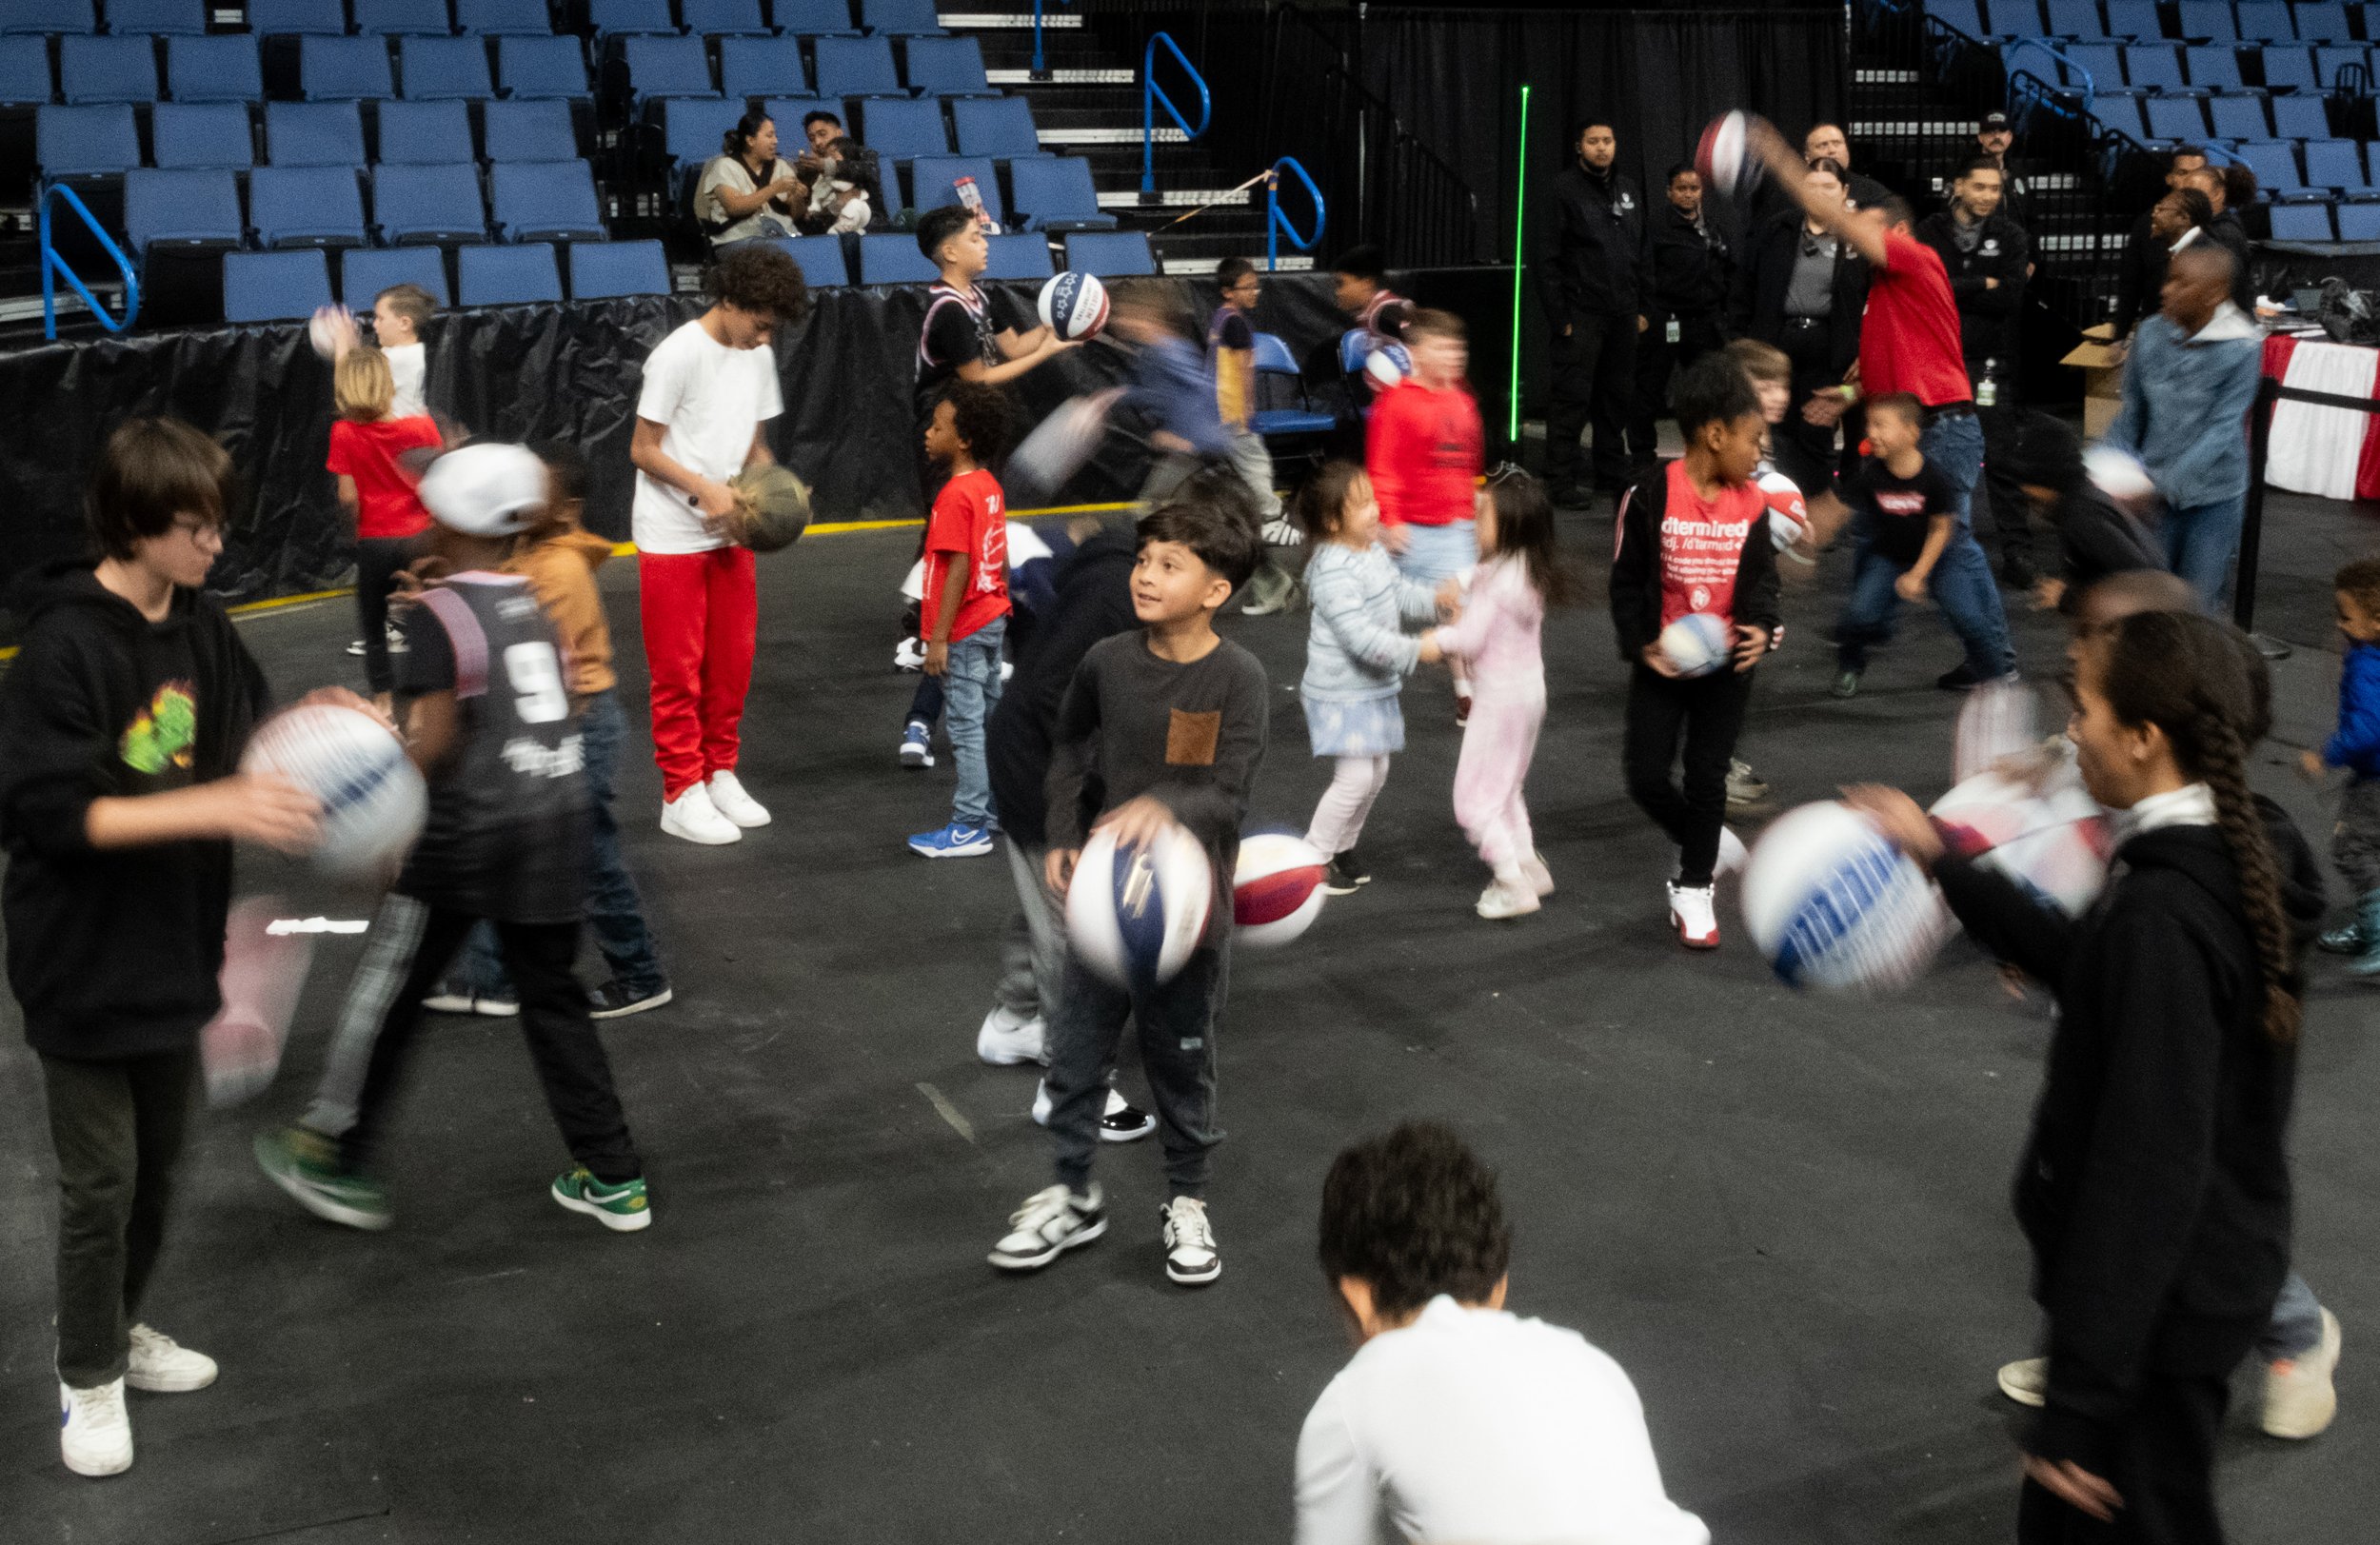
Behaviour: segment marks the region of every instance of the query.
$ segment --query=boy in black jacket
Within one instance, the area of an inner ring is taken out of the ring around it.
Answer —
[[[1765,426],[1756,390],[1741,367],[1724,353],[1714,353],[1683,372],[1673,394],[1686,452],[1641,481],[1622,499],[1610,587],[1612,611],[1621,657],[1631,667],[1622,763],[1631,795],[1678,846],[1678,861],[1668,889],[1670,920],[1687,948],[1709,949],[1719,943],[1712,893],[1716,871],[1741,862],[1742,846],[1724,826],[1726,781],[1748,702],[1753,669],[1771,646],[1780,622],[1777,579],[1764,494],[1751,479],[1760,458]],[[1659,645],[1662,629],[1689,613],[1714,614],[1727,625],[1733,650],[1727,665],[1708,674],[1686,677]],[[1683,790],[1669,777],[1682,744]]]
[[[315,834],[315,801],[279,780],[238,773],[239,753],[268,699],[264,677],[220,604],[200,590],[220,549],[232,466],[221,447],[178,420],[132,419],[109,437],[86,505],[103,559],[53,565],[29,584],[17,605],[29,624],[22,653],[0,689],[0,841],[9,855],[4,903],[10,980],[43,1072],[60,1185],[57,1323],[62,1458],[78,1475],[120,1474],[134,1458],[124,1388],[175,1392],[202,1389],[216,1377],[215,1362],[138,1322],[138,1310],[159,1251],[199,1064],[198,1032],[217,1013],[234,840],[302,851]],[[350,692],[326,697],[362,707]]]
[[[2146,570],[2169,573],[2162,545],[2149,527],[2098,488],[2087,476],[2080,442],[2069,426],[2044,413],[2027,412],[2017,415],[2015,431],[1993,468],[2014,485],[2056,531],[2060,546],[2060,571],[2038,581],[2033,588],[2036,605],[2071,615],[2090,587],[2115,574]]]

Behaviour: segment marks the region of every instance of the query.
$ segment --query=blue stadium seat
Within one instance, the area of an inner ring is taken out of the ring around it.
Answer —
[[[450,305],[444,257],[436,248],[415,247],[399,248],[363,248],[348,250],[342,257],[341,298],[350,310],[360,313],[370,309],[378,294],[400,284],[413,284],[427,291],[442,308]]]
[[[204,36],[208,30],[208,0],[110,0],[106,9],[109,31],[117,35]],[[45,3],[43,9],[54,10],[59,8]]]
[[[2113,35],[2103,24],[2097,0],[2046,0],[2046,30],[2049,36],[2083,39],[2093,39]]]
[[[2335,211],[2338,238],[2344,242],[2366,243],[2380,243],[2380,203],[2350,203],[2337,206]]]
[[[2341,139],[2311,140],[2302,147],[2308,187],[2318,188],[2333,188],[2352,197],[2369,191],[2370,185],[2360,149],[2355,141]]]
[[[45,105],[38,107],[35,117],[35,163],[44,183],[69,177],[117,176],[143,164],[133,109],[129,104]]]
[[[860,239],[859,282],[863,285],[932,283],[939,275],[939,268],[922,254],[912,234],[901,233],[863,234]]]
[[[399,41],[399,61],[403,97],[415,101],[451,100],[458,101],[485,100],[495,95],[486,42],[477,36],[456,37],[407,36]]]
[[[763,16],[760,0],[682,0],[682,18],[688,33],[711,37],[741,35],[769,35],[770,30]]]
[[[2106,127],[2145,144],[2155,139],[2145,125],[2142,104],[2146,99],[2134,93],[2120,90],[2112,92],[2102,90],[2095,98],[2091,110]]]
[[[851,35],[857,32],[847,0],[773,0],[772,10],[775,27],[785,34],[810,37]]]
[[[2207,137],[2207,121],[2198,99],[2191,96],[2152,96],[2145,102],[2148,128],[2151,137],[2161,140],[2196,141]]]
[[[675,167],[700,166],[722,152],[722,137],[738,123],[745,108],[743,100],[679,99],[662,104],[661,122],[664,153]]]
[[[2237,148],[2237,156],[2255,175],[2260,186],[2267,191],[2277,194],[2302,190],[2306,186],[2298,167],[2294,146],[2288,142],[2269,141],[2243,144]]]
[[[2096,89],[2101,91],[2121,86],[2124,80],[2123,66],[2123,50],[2114,45],[2101,44],[2075,44],[2063,50],[2067,59],[2086,72]],[[2017,67],[2038,72],[2048,64],[2035,50],[2025,50],[2017,58]],[[2076,84],[2070,71],[2060,70],[2071,77],[2065,84]]]
[[[2331,132],[2325,99],[2318,94],[2279,95],[2270,99],[2273,120],[2273,137],[2287,139],[2329,138]]]
[[[299,74],[301,93],[307,101],[376,99],[395,96],[387,42],[379,38],[306,36],[300,39]]]
[[[720,44],[720,67],[724,94],[732,99],[804,94],[808,89],[808,75],[802,59],[799,40],[793,37],[772,38],[726,37]]]
[[[584,159],[545,163],[497,162],[490,168],[491,209],[500,241],[515,243],[553,239],[604,241],[608,237],[589,167]]]
[[[362,246],[367,242],[357,168],[324,166],[294,167],[271,166],[256,168],[249,176],[249,220],[260,247]]]
[[[486,241],[486,220],[476,164],[465,163],[439,165],[383,164],[375,168],[373,193],[375,224],[381,243],[388,246]]]
[[[669,0],[588,0],[587,12],[591,30],[598,39],[618,35],[659,34],[677,34],[679,30],[671,12]]]
[[[585,99],[591,96],[582,44],[576,36],[539,37],[507,35],[498,38],[498,83],[505,95],[516,98],[526,97]]]
[[[0,0],[0,34],[26,35],[51,33],[94,33],[97,29],[92,0]]]
[[[2228,45],[2194,47],[2185,50],[2185,63],[2190,84],[2194,89],[2236,91],[2242,89],[2242,77],[2239,69],[2236,49]]]
[[[2237,37],[2231,0],[2181,0],[2177,7],[2178,31],[2182,38],[2201,40],[2231,40]]]
[[[1263,376],[1285,377],[1296,385],[1300,406],[1296,408],[1258,408],[1250,414],[1250,426],[1261,437],[1329,434],[1337,427],[1338,420],[1334,413],[1315,411],[1305,391],[1302,373],[1287,343],[1278,334],[1259,331],[1254,334],[1253,366],[1259,379],[1258,391],[1261,396]]]
[[[262,101],[265,94],[257,43],[253,37],[228,34],[212,36],[174,36],[167,39],[167,75],[169,96],[182,103]]]
[[[1004,158],[1036,156],[1041,153],[1041,143],[1028,102],[1021,96],[957,100],[951,104],[958,149],[963,154]]]
[[[2013,36],[2040,36],[2046,31],[2040,0],[1992,0],[1988,10],[1988,19],[1994,33]]]
[[[986,157],[945,156],[921,157],[911,163],[912,207],[921,211],[961,203],[954,182],[961,176],[972,176],[993,220],[1006,224],[993,163]]]
[[[59,55],[60,100],[69,105],[94,103],[149,103],[159,97],[155,53],[152,40],[147,37],[113,37],[69,35],[60,39]]]
[[[344,0],[247,0],[246,9],[249,32],[258,36],[294,34],[342,37],[347,31]]]
[[[354,102],[296,103],[275,102],[266,104],[265,116],[267,162],[275,167],[361,167],[367,161],[360,110]]]
[[[851,108],[840,98],[799,96],[795,97],[771,97],[764,100],[763,109],[779,128],[782,144],[798,145],[803,142],[803,121],[809,113],[822,110],[831,113],[848,131],[853,121]]]
[[[465,247],[457,252],[458,300],[463,307],[561,303],[564,297],[552,246],[545,243],[514,247]]]
[[[704,97],[717,94],[704,40],[696,37],[629,36],[623,42],[632,109],[641,114],[646,102],[662,97]]]
[[[989,259],[984,277],[995,280],[1041,281],[1049,278],[1054,271],[1047,238],[1037,232],[1002,234],[988,238]]]
[[[2162,34],[2155,0],[2106,0],[2106,29],[2108,35],[2145,43],[2158,40]]]
[[[617,242],[578,242],[569,247],[570,292],[574,300],[668,294],[672,291],[671,273],[661,244],[658,240]]]
[[[905,77],[910,89],[924,96],[954,97],[996,94],[987,80],[978,39],[972,36],[913,37],[905,46]]]
[[[50,103],[54,94],[47,39],[36,36],[0,37],[0,107]]]
[[[876,34],[932,35],[942,33],[934,0],[860,0],[859,16],[863,30]]]
[[[886,38],[821,37],[815,44],[816,92],[825,96],[904,95],[894,66],[890,43]]]
[[[353,0],[353,30],[360,35],[402,36],[407,35],[446,36],[453,30],[446,0]]]
[[[1087,271],[1103,278],[1152,275],[1160,272],[1146,234],[1140,231],[1085,232],[1075,233],[1066,238],[1067,269],[1075,271]]]
[[[462,101],[385,101],[378,108],[377,160],[383,164],[440,165],[472,161],[476,157],[466,107]],[[489,108],[513,105],[490,103]]]
[[[2366,49],[2350,46],[2328,46],[2315,49],[2313,54],[2317,84],[2326,90],[2338,89],[2340,71],[2350,68],[2359,68],[2369,71],[2369,56]]]
[[[582,154],[567,104],[551,100],[491,101],[484,107],[485,158],[489,161],[573,161]]]
[[[1964,34],[1980,39],[1994,35],[1983,15],[1978,0],[1930,0],[1925,9],[1928,15]]]
[[[949,132],[943,122],[942,102],[938,99],[874,98],[862,103],[861,142],[885,159],[905,159],[922,155],[947,155],[951,149]],[[781,126],[781,136],[787,132],[787,126]]]
[[[2274,137],[2274,131],[2266,117],[2265,98],[2257,95],[2239,93],[2214,96],[2207,100],[2212,132],[2216,138],[2230,140],[2261,140]]]
[[[200,104],[160,103],[152,111],[153,162],[157,167],[174,168],[223,168],[246,171],[254,164],[255,143],[249,109],[245,104]]]
[[[1089,163],[1081,157],[1053,155],[1018,158],[1010,164],[1011,208],[1031,230],[1087,228],[1113,229],[1117,217],[1101,211]]]
[[[2170,44],[2127,47],[2122,50],[2127,83],[2135,88],[2156,90],[2181,90],[2185,84],[2177,50]]]
[[[2277,242],[2328,243],[2334,240],[2330,205],[2322,203],[2293,203],[2274,206],[2271,212],[2271,239]]]
[[[2295,35],[2300,40],[2311,43],[2346,43],[2353,38],[2346,6],[2335,0],[2298,0],[2291,8],[2295,24]],[[2368,29],[2372,19],[2368,10],[2365,18]]]
[[[2288,8],[2281,0],[2241,0],[2234,8],[2238,37],[2246,43],[2285,42],[2291,40],[2295,34]]]
[[[125,232],[135,253],[145,253],[155,243],[241,246],[246,238],[235,175],[228,170],[134,168],[125,173]]]
[[[851,281],[841,237],[812,236],[792,238],[763,238],[767,244],[786,252],[794,261],[810,287],[840,287],[849,285]],[[910,241],[911,251],[915,251],[914,241]]]
[[[326,253],[317,249],[305,251],[255,252],[227,252],[223,258],[222,280],[224,321],[239,325],[309,319],[318,308],[332,304]]]
[[[544,36],[552,34],[551,17],[545,0],[455,0],[457,30],[467,35],[495,36]]]
[[[2260,51],[2264,83],[2268,88],[2311,92],[2318,89],[2310,50],[2302,46],[2268,46]]]

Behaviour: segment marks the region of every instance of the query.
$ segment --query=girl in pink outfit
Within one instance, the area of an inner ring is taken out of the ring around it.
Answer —
[[[1547,604],[1561,601],[1564,584],[1557,553],[1553,508],[1540,482],[1525,474],[1512,472],[1494,481],[1478,504],[1478,531],[1481,558],[1457,620],[1431,634],[1446,656],[1468,663],[1474,698],[1452,791],[1456,816],[1495,876],[1477,902],[1478,915],[1494,921],[1536,912],[1555,885],[1535,847],[1522,790],[1545,711],[1546,698],[1539,632]],[[1452,602],[1458,582],[1449,581],[1439,599]]]

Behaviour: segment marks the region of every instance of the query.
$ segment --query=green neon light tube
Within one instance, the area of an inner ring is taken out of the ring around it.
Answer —
[[[1531,86],[1524,83],[1520,89],[1520,116],[1514,248],[1514,283],[1511,335],[1508,440],[1517,459],[1521,418],[1520,386],[1520,327],[1521,323],[1525,196],[1527,168],[1526,151]]]

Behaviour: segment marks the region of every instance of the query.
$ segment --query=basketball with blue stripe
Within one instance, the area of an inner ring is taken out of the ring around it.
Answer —
[[[373,879],[405,855],[420,833],[426,810],[426,786],[395,735],[374,717],[357,709],[330,703],[300,703],[267,720],[254,733],[241,762],[244,772],[273,774],[313,795],[321,802],[321,836],[309,858],[318,870],[340,879]]]
[[[1802,805],[1773,823],[1753,849],[1742,881],[1742,904],[1747,929],[1782,981],[1795,988],[1883,991],[1904,985],[1927,969],[1954,924],[1938,890],[1920,869],[1854,811],[1836,801]]]
[[[1202,845],[1177,825],[1143,844],[1121,848],[1109,831],[1095,832],[1079,857],[1066,901],[1068,935],[1077,956],[1088,969],[1116,985],[1142,989],[1162,984],[1179,972],[1204,937],[1214,898],[1213,870]]]

